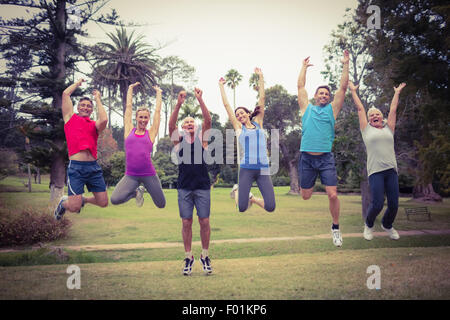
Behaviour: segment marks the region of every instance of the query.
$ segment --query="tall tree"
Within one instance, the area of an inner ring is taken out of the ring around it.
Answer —
[[[225,76],[226,84],[228,86],[233,90],[233,104],[234,110],[236,107],[235,96],[235,92],[236,88],[242,79],[242,75],[236,70],[234,69],[230,69]]]
[[[51,109],[62,123],[61,110],[62,92],[66,86],[66,77],[76,69],[76,61],[83,60],[82,49],[77,40],[76,35],[87,35],[82,30],[83,26],[90,20],[114,24],[118,17],[114,12],[107,17],[97,14],[108,1],[104,0],[89,1],[76,6],[76,22],[69,19],[68,7],[76,1],[62,0],[47,1],[43,0],[2,0],[1,5],[12,5],[26,9],[31,9],[32,17],[28,19],[22,18],[13,18],[8,20],[0,19],[0,27],[5,40],[0,46],[3,57],[11,61],[11,57],[19,55],[22,50],[29,53],[28,59],[34,63],[23,70],[20,80],[26,89],[23,94],[30,98],[28,102],[46,99],[51,99]],[[52,140],[54,147],[51,157],[50,182],[51,194],[51,200],[55,201],[62,195],[65,179],[65,162],[66,154],[64,135],[61,124],[54,128]]]
[[[121,27],[120,29],[116,29],[116,33],[106,33],[112,43],[100,42],[92,50],[93,57],[96,61],[93,66],[98,78],[102,79],[112,87],[118,89],[122,102],[123,112],[125,111],[126,105],[126,96],[129,85],[135,82],[139,82],[142,84],[141,88],[145,88],[150,92],[161,75],[158,65],[159,57],[155,52],[160,48],[155,48],[144,42],[144,35],[134,36],[134,31],[128,34],[125,28]],[[145,91],[140,92],[145,94]]]

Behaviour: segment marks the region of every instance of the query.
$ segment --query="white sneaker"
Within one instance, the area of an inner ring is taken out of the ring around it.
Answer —
[[[230,193],[230,197],[231,199],[235,199],[235,194],[238,189],[238,184],[235,184],[233,187],[231,192]]]
[[[251,200],[254,196],[250,191],[249,195],[248,210],[252,205],[252,204]]]
[[[387,232],[390,238],[390,239],[394,240],[398,240],[400,237],[397,231],[392,227],[390,229],[386,229],[383,225],[381,225],[382,229]]]
[[[333,240],[333,244],[338,247],[341,247],[342,245],[343,240],[342,239],[341,233],[339,229],[331,229],[332,236]]]
[[[369,241],[373,239],[373,226],[372,228],[368,227],[365,223],[364,227],[364,231],[363,233],[364,239],[365,239]]]
[[[136,204],[138,207],[142,207],[144,202],[144,196],[145,190],[143,186],[139,186],[136,190]]]

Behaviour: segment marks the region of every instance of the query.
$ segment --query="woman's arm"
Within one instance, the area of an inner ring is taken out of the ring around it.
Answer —
[[[399,96],[402,90],[406,85],[406,83],[401,83],[398,87],[394,87],[394,91],[395,91],[393,98],[391,102],[389,114],[388,115],[387,124],[393,133],[395,131],[396,119],[396,114],[399,98]]]
[[[226,96],[224,85],[225,84],[225,80],[224,78],[220,78],[219,82],[219,86],[223,103],[228,115],[229,119],[230,120],[232,124],[234,129],[237,130],[241,129],[242,126],[236,118],[234,113],[230,105]]]
[[[156,85],[152,87],[155,89],[156,93],[156,104],[155,108],[154,115],[151,127],[149,131],[150,138],[152,142],[153,143],[154,143],[159,130],[160,124],[160,116],[162,100],[162,91],[159,86]]]
[[[258,104],[260,112],[254,117],[255,121],[259,124],[261,128],[263,127],[263,123],[265,107],[265,98],[264,79],[263,74],[260,68],[255,68],[255,72],[259,77],[258,83],[259,91],[259,97]]]
[[[353,100],[356,106],[358,114],[360,126],[360,130],[363,131],[366,127],[368,123],[367,117],[366,114],[365,109],[360,99],[357,94],[357,90],[359,86],[359,85],[355,86],[351,81],[348,81],[348,86],[351,92]]]
[[[124,115],[124,139],[126,139],[132,130],[133,129],[132,118],[132,103],[134,86],[135,87],[141,84],[137,81],[136,83],[129,85],[127,93],[126,102],[126,107]]]

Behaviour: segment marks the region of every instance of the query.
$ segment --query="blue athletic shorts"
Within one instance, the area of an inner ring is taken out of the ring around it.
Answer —
[[[102,170],[99,164],[95,161],[82,161],[70,160],[67,173],[68,196],[84,194],[84,186],[86,186],[89,192],[102,192],[106,191],[106,186],[103,177]]]
[[[194,206],[197,210],[197,214],[199,218],[208,218],[210,215],[210,189],[204,190],[200,189],[192,190],[182,189],[178,189],[178,196],[179,214],[182,219],[192,219]]]
[[[299,162],[299,181],[300,187],[304,189],[308,189],[313,188],[318,175],[320,175],[321,183],[326,186],[337,186],[337,176],[334,157],[332,152],[330,152],[319,155],[312,155],[306,152],[301,152],[301,156]]]

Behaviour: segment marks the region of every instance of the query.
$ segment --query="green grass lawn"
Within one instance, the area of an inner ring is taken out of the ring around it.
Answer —
[[[214,271],[213,276],[203,276],[198,260],[192,277],[181,276],[181,263],[184,256],[182,247],[150,249],[79,251],[66,250],[67,260],[62,260],[49,253],[49,249],[31,250],[24,248],[18,252],[0,253],[0,289],[0,299],[188,299],[182,293],[192,289],[190,299],[449,299],[450,235],[406,236],[395,242],[385,237],[378,237],[369,242],[360,237],[345,239],[345,233],[362,233],[361,203],[359,195],[340,195],[341,207],[340,225],[344,236],[343,248],[335,248],[330,238],[324,239],[212,244],[210,250]],[[245,213],[239,213],[229,195],[230,189],[217,188],[212,191],[211,240],[309,236],[329,233],[331,225],[327,196],[319,193],[306,202],[297,196],[287,195],[288,187],[275,187],[277,207],[274,213],[268,213],[255,205]],[[179,217],[176,190],[164,190],[167,206],[158,210],[147,193],[143,207],[137,208],[133,200],[125,204],[103,208],[87,205],[80,214],[67,213],[66,217],[73,223],[69,237],[46,245],[64,247],[72,246],[156,242],[181,243],[181,222]],[[33,185],[33,193],[28,193],[20,178],[12,177],[0,181],[0,215],[15,215],[26,205],[51,214],[48,207],[49,194],[48,181],[44,179],[42,185]],[[420,205],[402,197],[395,225],[397,230],[450,229],[450,201],[446,198],[443,203],[428,205],[432,213],[432,221],[407,221],[403,207]],[[65,284],[68,276],[66,269],[69,264],[77,264],[82,270],[82,290],[68,290]],[[382,290],[369,290],[366,285],[367,267],[374,264],[381,266]],[[200,241],[198,222],[193,222],[193,241]],[[201,249],[197,244],[192,250],[197,258]],[[256,187],[251,190],[256,196],[260,195]],[[381,231],[378,218],[375,230]]]

